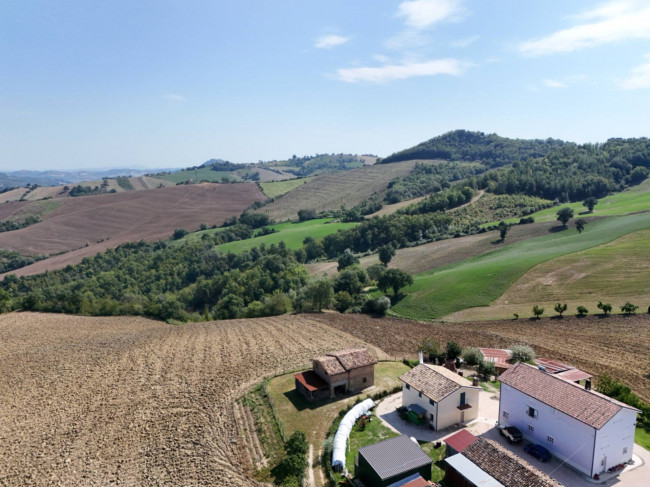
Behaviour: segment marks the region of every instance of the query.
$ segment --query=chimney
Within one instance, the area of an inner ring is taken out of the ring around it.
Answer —
[[[585,380],[585,389],[587,390],[591,390],[591,378],[590,380],[589,378]]]
[[[423,352],[421,349],[419,352],[419,364],[423,364],[424,363],[423,356]]]

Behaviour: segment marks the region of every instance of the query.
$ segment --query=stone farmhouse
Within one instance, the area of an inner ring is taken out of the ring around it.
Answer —
[[[313,402],[335,397],[335,395],[361,390],[374,385],[374,366],[378,361],[364,348],[352,348],[329,353],[312,359],[313,369],[295,375],[295,387],[308,401]]]
[[[439,430],[455,424],[465,423],[478,418],[479,387],[472,386],[468,380],[444,367],[427,364],[421,364],[399,377],[403,383],[402,394],[402,406],[419,411],[423,411],[425,423],[434,430]]]
[[[619,470],[632,459],[637,409],[581,386],[567,379],[524,363],[517,363],[500,375],[501,389],[499,411],[499,425],[518,427],[527,440],[544,446],[555,456],[578,471],[592,478],[596,478]]]

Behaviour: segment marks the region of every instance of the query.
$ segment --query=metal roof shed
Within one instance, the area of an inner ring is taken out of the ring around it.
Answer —
[[[468,459],[461,454],[457,454],[447,458],[444,461],[448,464],[446,478],[454,478],[457,474],[468,481],[475,486],[486,487],[504,487],[503,485]],[[450,466],[452,470],[450,472]]]
[[[355,467],[355,476],[361,480],[366,487],[387,487],[418,472],[425,480],[431,480],[431,458],[421,449],[417,443],[405,436],[400,436],[364,447],[359,449],[358,461]]]

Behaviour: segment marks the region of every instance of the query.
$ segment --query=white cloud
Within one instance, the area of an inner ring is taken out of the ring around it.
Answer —
[[[315,47],[322,49],[329,49],[336,46],[344,44],[350,40],[351,38],[337,35],[329,35],[320,37],[316,40]]]
[[[605,44],[635,39],[650,39],[650,6],[645,2],[618,0],[600,6],[592,10],[580,14],[577,18],[584,20],[591,20],[591,22],[581,23],[570,28],[558,31],[540,39],[524,42],[518,47],[521,53],[534,56],[562,52],[569,52]]]
[[[178,101],[185,101],[188,99],[184,96],[179,94],[166,94],[162,97],[169,100]]]
[[[419,29],[424,28],[447,19],[455,19],[463,13],[462,0],[410,0],[399,3],[397,16],[401,17],[405,17],[405,21],[408,26]]]
[[[468,65],[454,59],[441,59],[424,62],[414,62],[397,65],[387,65],[376,67],[365,67],[338,69],[337,74],[338,78],[343,81],[352,83],[362,81],[381,83],[396,80],[420,76],[432,76],[444,74],[448,75],[457,76],[463,73]]]
[[[543,84],[547,87],[557,89],[562,88],[566,88],[567,84],[563,82],[555,80],[549,79],[543,80]]]
[[[450,43],[451,47],[460,48],[468,47],[470,45],[477,41],[477,40],[481,37],[477,35],[469,37],[455,40]]]
[[[647,62],[632,69],[630,76],[622,81],[621,80],[620,86],[625,89],[629,90],[650,88],[650,54],[646,56]]]

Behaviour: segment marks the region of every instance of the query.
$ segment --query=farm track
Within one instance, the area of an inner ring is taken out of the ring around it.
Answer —
[[[506,348],[516,344],[527,344],[533,347],[538,355],[563,361],[596,375],[608,374],[624,382],[646,401],[650,402],[650,315],[643,314],[627,317],[618,315],[605,318],[594,316],[583,318],[567,316],[562,319],[550,319],[532,320],[527,319],[453,323],[425,323],[391,318],[375,319],[362,315],[345,315],[327,313],[314,317],[319,321],[340,329],[380,348],[394,357],[414,356],[419,342],[426,337],[432,337],[444,346],[447,341],[457,341],[461,346]]]
[[[366,166],[353,170],[319,176],[287,193],[257,211],[268,215],[276,221],[297,220],[297,212],[301,209],[313,209],[317,212],[338,209],[343,205],[347,208],[351,208],[360,203],[374,194],[385,190],[389,182],[396,178],[408,175],[419,161],[408,161],[397,163]]]
[[[245,476],[246,462],[242,456],[241,443],[252,439],[251,461],[259,461],[263,457],[249,412],[237,411],[236,399],[263,377],[308,366],[310,357],[332,349],[367,344],[308,315],[202,323],[174,326],[141,318],[122,317],[97,318],[29,313],[14,313],[0,316],[0,443],[0,486],[79,485],[90,486],[117,483],[129,486],[154,485],[258,485]],[[242,438],[240,427],[250,432]]]

